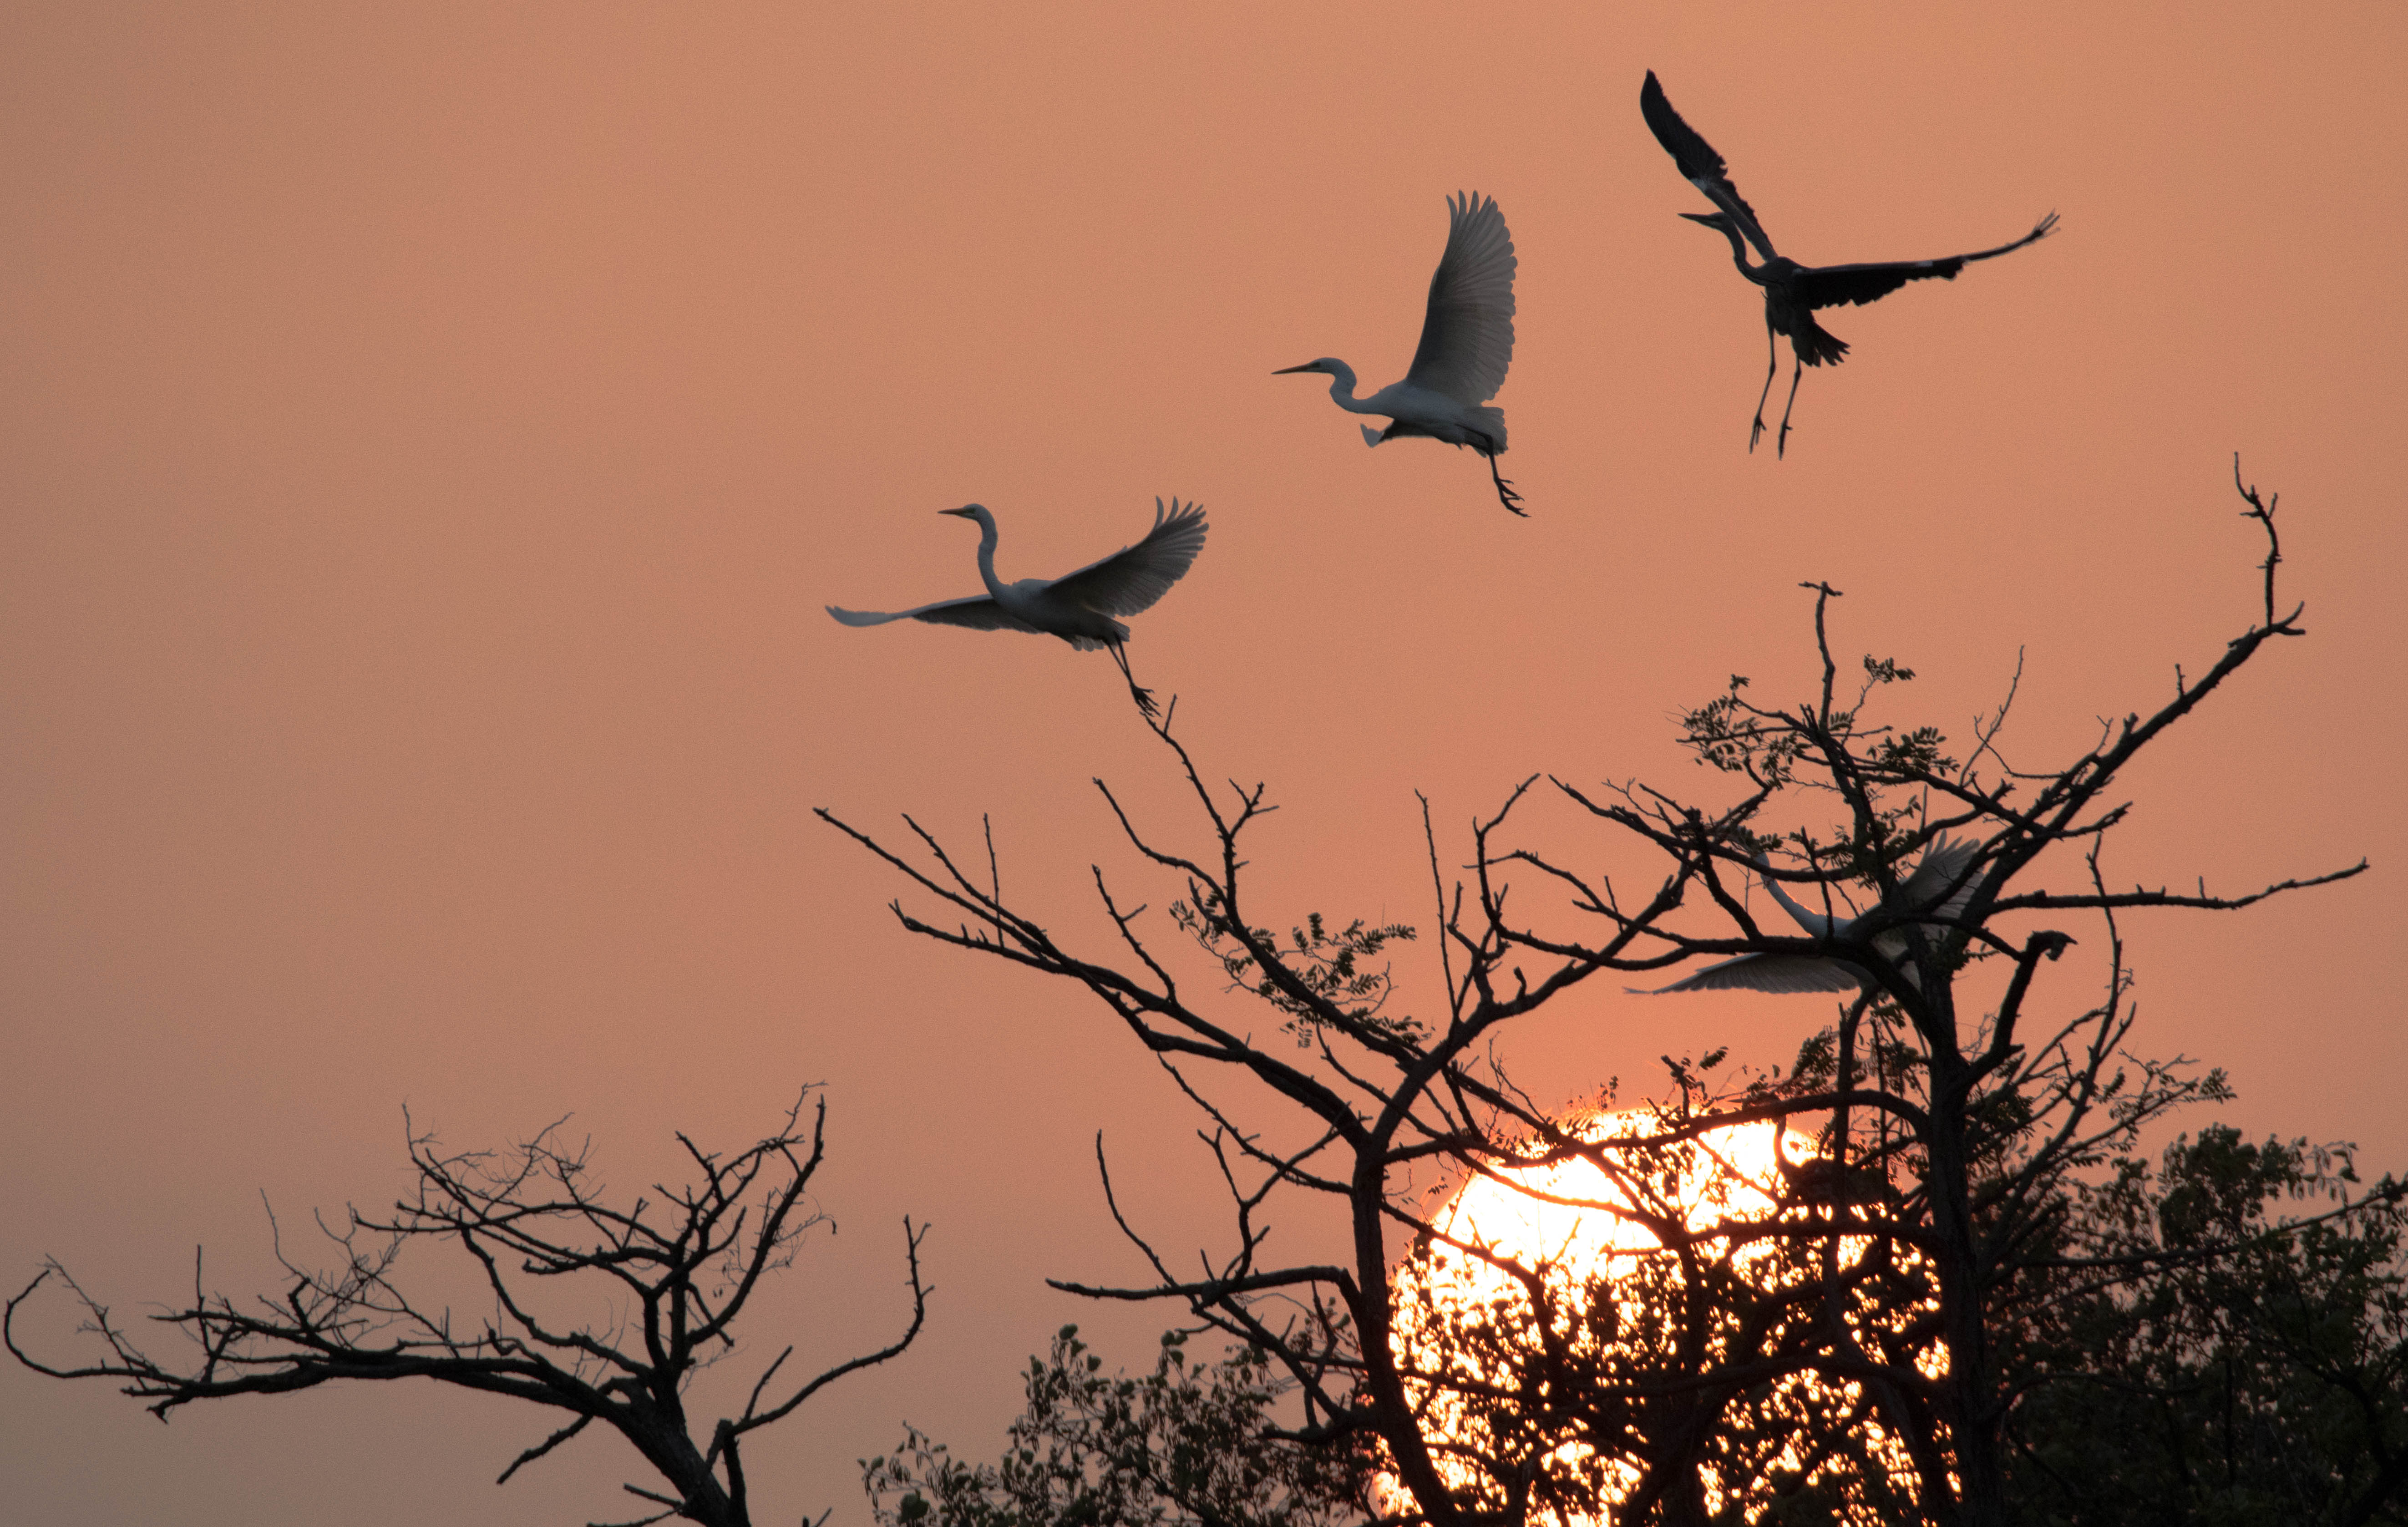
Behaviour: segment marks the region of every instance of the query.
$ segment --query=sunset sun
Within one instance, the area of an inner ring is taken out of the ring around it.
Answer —
[[[1744,1322],[1720,1316],[1704,1328],[1683,1318],[1700,1284],[1734,1285],[1767,1302],[1795,1296],[1819,1274],[1822,1243],[1806,1230],[1828,1220],[1813,1188],[1816,1153],[1812,1136],[1764,1123],[1719,1127],[1675,1146],[1625,1149],[1471,1178],[1448,1195],[1398,1275],[1395,1345],[1412,1376],[1412,1394],[1445,1442],[1438,1465],[1451,1490],[1483,1497],[1510,1491],[1515,1472],[1529,1477],[1531,1519],[1570,1527],[1608,1520],[1643,1482],[1638,1468],[1604,1459],[1584,1434],[1643,1435],[1665,1425],[1665,1396],[1680,1394],[1684,1357],[1739,1358]],[[1726,1505],[1725,1479],[1773,1478],[1784,1491],[1816,1487],[1850,1505],[1912,1490],[1913,1463],[1854,1381],[1807,1375],[1776,1381],[1727,1402],[1747,1416],[1735,1448],[1700,1471],[1707,1509]],[[1566,1370],[1628,1389],[1633,1402],[1617,1414],[1548,1414]],[[1590,1116],[1574,1131],[1593,1143],[1641,1137],[1663,1124],[1643,1112]],[[1806,1454],[1808,1419],[1843,1419],[1859,1437],[1859,1451]],[[1837,1265],[1858,1270],[1871,1242],[1853,1235],[1840,1241]],[[1945,1359],[1936,1340],[1914,1358],[1928,1374],[1942,1371]],[[1842,1316],[1856,1338],[1866,1339],[1865,1308],[1851,1298]],[[1399,1505],[1409,1498],[1394,1479],[1383,1479],[1383,1495]],[[1770,1498],[1741,1503],[1746,1520],[1760,1517]],[[1894,1340],[1902,1318],[1894,1304],[1883,1318]]]

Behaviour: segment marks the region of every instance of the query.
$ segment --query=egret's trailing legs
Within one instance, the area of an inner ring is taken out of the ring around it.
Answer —
[[[1150,689],[1136,684],[1125,654],[1125,643],[1115,641],[1110,644],[1109,649],[1127,682],[1132,696],[1142,714],[1150,721],[1155,717],[1157,709]]]
[[[1509,480],[1502,479],[1497,467],[1495,451],[1482,451],[1483,454],[1491,468],[1492,477],[1503,507],[1519,516],[1526,517],[1526,511],[1519,507],[1520,497],[1512,486]]]

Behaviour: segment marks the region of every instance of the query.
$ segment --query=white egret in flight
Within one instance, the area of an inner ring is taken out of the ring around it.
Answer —
[[[1361,426],[1367,443],[1374,446],[1392,438],[1421,436],[1472,449],[1487,459],[1501,503],[1517,515],[1519,497],[1498,472],[1495,458],[1508,448],[1503,411],[1484,404],[1500,389],[1511,362],[1513,340],[1515,252],[1498,203],[1474,193],[1449,198],[1451,230],[1444,252],[1432,280],[1422,337],[1406,378],[1364,398],[1355,398],[1356,375],[1344,361],[1326,357],[1273,373],[1320,372],[1332,376],[1331,399],[1354,413],[1384,415],[1393,421],[1383,432]]]
[[[1882,927],[1870,940],[1876,952],[1912,975],[1907,929],[1897,918],[1918,914],[1951,920],[1960,915],[1972,892],[1974,881],[1966,872],[1980,844],[1976,841],[1936,836],[1911,874],[1870,913],[1846,919],[1814,912],[1800,904],[1774,879],[1763,877],[1765,886],[1810,937],[1846,940],[1870,920]],[[1879,983],[1863,966],[1826,955],[1749,954],[1710,965],[1650,994],[1722,989],[1746,989],[1782,993],[1873,990]],[[1926,940],[1934,942],[1947,930],[1941,923],[1916,923]]]
[[[1208,528],[1199,504],[1181,505],[1174,497],[1168,512],[1157,496],[1155,523],[1142,540],[1057,580],[1025,579],[1007,583],[998,578],[994,561],[999,537],[995,517],[977,502],[939,512],[974,520],[982,530],[977,567],[989,593],[893,612],[864,612],[828,606],[828,612],[844,626],[864,627],[907,619],[987,630],[1009,629],[1058,636],[1079,651],[1111,650],[1143,713],[1155,713],[1150,691],[1135,684],[1123,649],[1130,631],[1116,616],[1134,615],[1153,606],[1187,570],[1204,543]]]

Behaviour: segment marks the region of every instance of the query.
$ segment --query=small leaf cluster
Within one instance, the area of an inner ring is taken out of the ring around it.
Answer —
[[[1426,1034],[1426,1025],[1410,1016],[1390,1017],[1382,1012],[1394,989],[1391,968],[1376,961],[1391,942],[1412,942],[1417,935],[1412,926],[1398,923],[1371,926],[1360,917],[1334,930],[1321,913],[1311,913],[1304,927],[1293,928],[1284,944],[1268,929],[1250,929],[1254,947],[1275,952],[1282,968],[1312,999],[1301,998],[1264,973],[1258,959],[1237,936],[1237,926],[1219,912],[1211,895],[1191,884],[1189,899],[1173,902],[1169,910],[1174,922],[1220,963],[1233,988],[1247,990],[1290,1016],[1282,1028],[1304,1046],[1327,1020],[1323,1004],[1337,1010],[1345,1023],[1392,1039],[1414,1041]]]
[[[1367,1467],[1359,1448],[1304,1448],[1276,1435],[1275,1409],[1291,1387],[1259,1347],[1233,1347],[1214,1361],[1198,1361],[1187,1353],[1188,1332],[1166,1333],[1151,1374],[1108,1373],[1072,1324],[1057,1332],[1047,1357],[1031,1359],[1025,1377],[1026,1408],[1010,1427],[1004,1454],[996,1463],[968,1463],[911,1427],[897,1449],[861,1465],[878,1527],[1330,1527],[1362,1519]]]

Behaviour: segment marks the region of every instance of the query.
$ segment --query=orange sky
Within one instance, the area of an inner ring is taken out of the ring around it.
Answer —
[[[1838,644],[1915,666],[1899,714],[1958,728],[2026,662],[2012,756],[2038,765],[2207,666],[2254,611],[2257,540],[2234,513],[2230,458],[2283,499],[2288,579],[2313,637],[2283,645],[2134,775],[2117,875],[2231,887],[2372,857],[2363,879],[2239,916],[2135,918],[2142,1048],[2228,1066],[2245,1127],[2362,1141],[2372,1167],[2408,1167],[2399,1001],[2402,614],[2408,20],[2397,7],[1920,7],[1463,8],[1218,5],[1169,22],[1126,7],[8,7],[0,31],[0,1274],[20,1282],[53,1252],[127,1311],[186,1284],[196,1241],[232,1290],[265,1276],[263,1190],[287,1220],[399,1188],[403,1104],[465,1146],[575,1115],[629,1189],[667,1166],[671,1130],[743,1144],[808,1080],[829,1083],[834,1143],[823,1202],[844,1225],[754,1318],[755,1339],[832,1359],[900,1318],[900,1216],[930,1219],[931,1331],[908,1360],[831,1393],[752,1462],[756,1498],[866,1521],[852,1463],[914,1423],[991,1454],[1026,1356],[1068,1318],[1137,1363],[1169,1312],[1098,1315],[1040,1281],[1134,1276],[1094,1188],[1092,1138],[1105,1131],[1141,1217],[1181,1246],[1220,1235],[1188,1116],[1148,1060],[1080,994],[910,942],[882,909],[898,886],[808,814],[822,804],[875,826],[906,810],[966,843],[992,812],[1008,889],[1082,939],[1097,934],[1084,868],[1096,859],[1158,908],[1087,782],[1107,775],[1172,837],[1194,829],[1105,659],[1031,639],[923,627],[838,628],[820,607],[891,608],[975,591],[970,528],[933,512],[975,497],[997,511],[1005,576],[1055,575],[1135,538],[1158,493],[1203,499],[1213,529],[1193,574],[1138,625],[1131,656],[1212,772],[1273,783],[1259,910],[1427,920],[1414,787],[1453,832],[1532,771],[1714,788],[1671,750],[1666,715],[1742,671],[1778,699],[1807,683],[1805,578],[1838,583]],[[159,1426],[101,1385],[54,1385],[0,1365],[0,1477],[27,1521],[576,1521],[620,1510],[632,1456],[587,1437],[497,1491],[488,1481],[548,1423],[506,1402],[406,1389],[218,1405]],[[1520,250],[1518,347],[1503,394],[1528,522],[1498,511],[1476,458],[1416,440],[1368,452],[1315,381],[1268,372],[1332,353],[1381,385],[1409,360],[1451,190],[1495,194]],[[2059,237],[1829,321],[1855,353],[1805,383],[1787,462],[1742,449],[1764,353],[1759,310],[1635,108],[1651,65],[1791,254],[1812,261],[1930,256],[2007,240],[2054,207]],[[1597,982],[1511,1042],[1525,1083],[1569,1098],[1711,1043],[1784,1062],[1823,1009],[1746,994],[1649,1003]],[[2089,972],[2069,959],[2048,996],[2086,1002]]]

